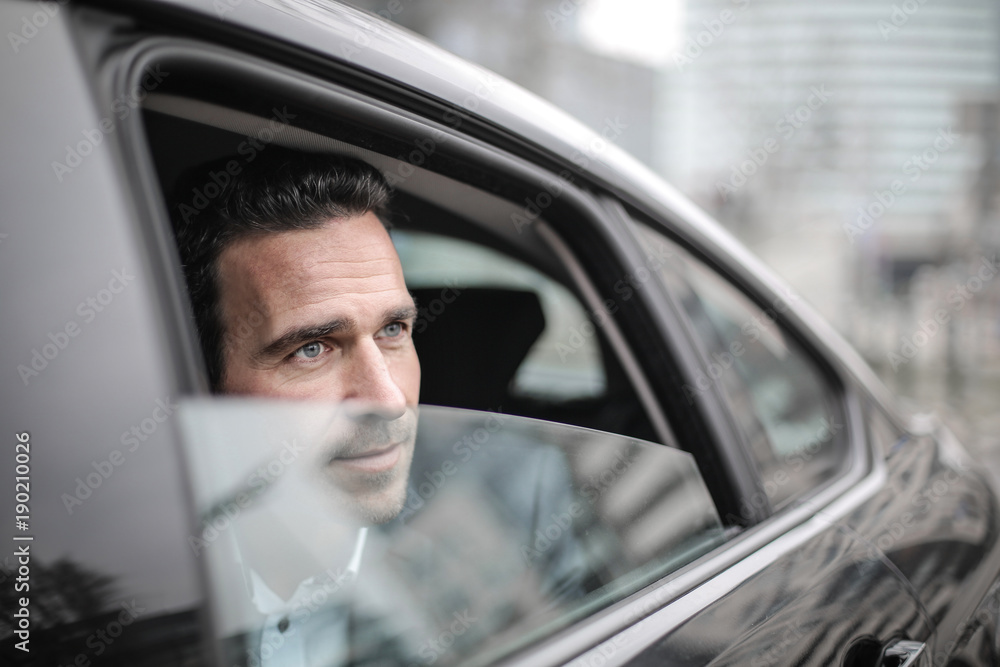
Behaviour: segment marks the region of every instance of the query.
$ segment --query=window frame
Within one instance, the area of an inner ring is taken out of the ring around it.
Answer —
[[[760,522],[777,515],[796,514],[796,506],[813,506],[849,487],[875,468],[876,459],[868,434],[862,406],[865,400],[874,400],[884,405],[869,387],[838,359],[837,355],[816,332],[817,323],[823,324],[800,298],[786,301],[788,308],[774,316],[775,325],[796,343],[831,391],[844,420],[846,445],[838,471],[810,493],[797,497],[776,513],[769,505]],[[786,290],[782,296],[780,283],[771,279],[766,269],[757,274],[733,256],[731,249],[691,232],[692,228],[686,225],[671,224],[632,205],[627,208],[620,200],[610,199],[607,204],[629,228],[635,243],[641,244],[638,226],[643,225],[661,235],[684,251],[762,311],[792,293]],[[743,458],[759,477],[760,473],[750,450],[750,445],[739,426],[731,401],[721,386],[713,382],[710,390],[697,395],[694,402],[708,404],[705,409],[717,423],[718,432],[726,433],[737,445]],[[688,380],[693,385],[697,370],[707,367],[711,360],[677,296],[658,280],[659,286],[667,295],[664,300],[670,303],[683,323],[683,331],[696,355],[694,364],[688,366]]]
[[[559,164],[532,161],[505,151],[511,140],[505,131],[497,129],[494,144],[483,140],[484,126],[475,123],[476,136],[470,136],[439,121],[413,112],[399,102],[400,97],[415,97],[426,108],[425,99],[395,83],[367,81],[364,91],[343,86],[339,80],[318,79],[310,68],[292,69],[287,65],[186,38],[145,36],[121,50],[117,59],[122,65],[113,70],[117,94],[136,88],[145,69],[160,63],[170,72],[198,71],[201,76],[235,71],[276,95],[293,99],[305,89],[323,100],[323,114],[361,120],[389,135],[413,137],[430,128],[448,135],[448,153],[483,167],[487,174],[474,174],[483,181],[471,183],[472,175],[445,174],[453,178],[465,178],[475,187],[514,201],[532,200],[553,181]],[[643,350],[643,363],[628,364],[641,373],[632,385],[649,384],[646,412],[660,412],[659,423],[668,425],[675,435],[661,434],[663,442],[693,442],[682,448],[695,454],[722,515],[736,521],[739,516],[739,499],[761,491],[759,480],[748,474],[745,454],[730,446],[718,414],[702,414],[677,408],[685,357],[692,351],[687,341],[676,347],[683,325],[676,312],[667,314],[654,299],[636,298],[621,309],[622,331],[630,350]],[[605,286],[598,296],[615,297],[610,288],[643,263],[631,231],[607,205],[607,193],[597,190],[588,173],[565,158],[559,158],[576,185],[565,187],[549,210],[553,215],[545,218],[573,256],[587,267],[591,286]],[[126,177],[132,179],[151,223],[144,226],[151,252],[162,259],[164,280],[177,321],[186,321],[188,326],[173,330],[177,357],[185,360],[185,391],[208,392],[200,368],[199,349],[170,233],[169,219],[160,202],[161,195],[141,124],[127,121],[121,135],[134,159]],[[573,217],[584,217],[588,224],[571,226]],[[464,110],[446,109],[442,116],[459,113],[468,116]],[[750,518],[751,524],[764,518],[764,514]]]
[[[762,315],[766,312],[781,335],[792,342],[789,351],[805,363],[813,376],[828,393],[834,413],[831,417],[835,424],[846,418],[845,394],[847,385],[833,370],[820,353],[806,344],[801,334],[784,320],[784,315],[799,298],[789,288],[784,296],[770,295],[772,299],[750,293],[731,278],[732,273],[679,245],[678,250],[687,255],[680,260],[696,264],[695,273],[708,272],[738,299],[742,298],[750,308]],[[834,436],[836,443],[834,470],[826,474],[813,489],[795,494],[783,500],[777,509],[768,501],[767,506],[768,515],[780,512],[783,507],[803,500],[844,473],[850,464],[850,447],[846,430],[839,430]],[[717,399],[722,402],[735,427],[743,447],[749,452],[750,464],[764,482],[765,473],[760,466],[761,462],[753,452],[745,430],[739,423],[734,398],[722,383],[712,382]],[[711,349],[695,332],[695,326],[685,308],[685,315],[693,342],[699,353],[699,368],[703,370],[713,364],[712,353],[718,351]],[[695,294],[702,294],[699,281],[681,278]],[[651,227],[644,226],[651,233],[663,235]],[[753,393],[753,389],[745,385],[744,392]],[[773,452],[774,460],[780,458],[779,452]],[[760,419],[760,415],[753,409],[754,418]],[[755,504],[768,496],[753,499]],[[774,445],[768,434],[769,445]],[[675,295],[675,301],[680,302],[680,298]],[[796,472],[787,472],[791,477]],[[675,270],[668,266],[667,271]],[[738,380],[741,386],[744,380]]]

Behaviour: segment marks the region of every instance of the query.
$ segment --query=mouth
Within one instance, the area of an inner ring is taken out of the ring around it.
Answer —
[[[389,471],[396,466],[402,456],[402,443],[395,443],[387,446],[369,450],[358,454],[340,455],[331,460],[331,464],[350,470],[371,474]]]

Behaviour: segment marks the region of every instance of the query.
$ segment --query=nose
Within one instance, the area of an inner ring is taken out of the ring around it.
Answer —
[[[393,377],[383,351],[374,340],[368,339],[355,344],[348,365],[344,398],[366,403],[373,412],[385,419],[392,420],[400,417],[405,413],[407,406],[405,395]]]

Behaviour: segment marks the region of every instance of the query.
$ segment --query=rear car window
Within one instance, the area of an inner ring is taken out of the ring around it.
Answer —
[[[660,271],[686,313],[705,354],[693,382],[684,386],[684,394],[692,406],[699,396],[718,387],[728,400],[728,405],[756,463],[766,497],[742,499],[744,504],[779,509],[812,492],[839,473],[847,459],[847,436],[844,416],[835,385],[780,320],[796,297],[790,294],[777,297],[763,307],[722,275],[652,229],[641,225],[638,229],[650,246],[658,249]],[[742,513],[752,517],[756,508],[745,506]]]

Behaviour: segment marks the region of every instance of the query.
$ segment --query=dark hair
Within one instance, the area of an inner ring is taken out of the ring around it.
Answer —
[[[385,223],[391,190],[385,179],[377,169],[357,159],[295,152],[273,146],[250,162],[229,158],[203,165],[180,178],[173,208],[175,232],[211,386],[214,391],[220,390],[224,372],[224,339],[239,332],[227,331],[221,317],[218,288],[218,260],[224,249],[237,240],[251,236],[296,230],[316,229],[331,219],[356,217],[372,211]]]

